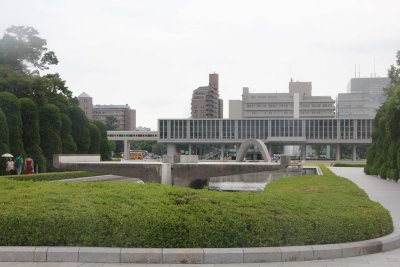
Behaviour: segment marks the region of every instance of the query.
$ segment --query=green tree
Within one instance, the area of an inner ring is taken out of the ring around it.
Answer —
[[[24,147],[25,152],[33,158],[35,164],[38,164],[40,172],[46,172],[46,160],[41,149],[40,144],[39,121],[39,113],[35,103],[30,99],[26,98],[19,99],[21,109],[22,131],[22,135]]]
[[[118,125],[118,120],[113,116],[106,116],[105,120],[106,128],[106,129],[111,131],[113,130],[117,130],[119,126]]]
[[[51,104],[47,104],[41,108],[40,113],[40,129],[41,145],[42,149],[47,161],[47,170],[53,170],[53,154],[60,154],[62,151],[62,144],[60,136],[60,132],[62,123],[59,109],[55,105]]]
[[[29,74],[33,72],[38,74],[38,70],[47,70],[49,65],[54,65],[58,64],[58,59],[53,51],[47,51],[47,41],[38,36],[38,31],[32,27],[18,26],[12,26],[8,28],[0,41],[0,64],[10,66],[16,71]]]
[[[22,125],[20,109],[20,104],[16,96],[10,93],[6,92],[0,92],[0,109],[2,109],[6,116],[9,133],[9,140],[10,152],[16,155],[25,153],[24,152],[22,138]]]
[[[69,117],[65,114],[61,114],[61,120],[62,124],[61,129],[62,152],[64,154],[71,154],[76,153],[77,149],[76,143],[75,142],[71,134],[71,121]]]
[[[46,40],[38,36],[38,31],[31,27],[17,26],[12,26],[6,30],[6,32],[0,42],[0,92],[11,92],[19,98],[28,97],[34,100],[38,107],[49,103],[58,106],[62,112],[66,112],[69,105],[77,104],[77,100],[72,97],[72,92],[68,90],[64,80],[60,78],[59,74],[48,74],[40,76],[38,70],[48,69],[49,65],[57,64],[59,62],[52,51],[48,52],[46,46]]]
[[[88,153],[88,152],[90,145],[90,137],[89,122],[84,113],[78,106],[74,106],[70,108],[69,109],[69,116],[71,120],[71,133],[74,140],[77,146],[77,153],[82,154]]]
[[[157,142],[155,141],[138,141],[133,143],[133,148],[136,150],[145,150],[149,152],[152,152],[153,145]]]
[[[3,111],[0,109],[0,155],[5,154],[3,153],[8,153],[10,152],[9,147],[9,134],[8,130],[7,119]],[[5,174],[5,160],[1,160],[0,165],[0,174]]]
[[[100,144],[100,148],[101,160],[106,161],[112,160],[111,159],[111,150],[110,143],[107,138],[107,131],[106,126],[103,122],[99,121],[94,121],[92,122],[96,125],[99,130],[101,138]]]
[[[374,128],[372,136],[372,143],[368,149],[367,164],[365,168],[365,172],[371,174],[378,175],[384,178],[388,177],[395,180],[399,179],[399,173],[400,167],[398,163],[400,162],[400,151],[399,153],[400,145],[400,73],[400,50],[397,53],[397,66],[392,65],[388,72],[388,75],[391,80],[389,86],[385,89],[388,97],[386,102],[380,107],[374,121]]]
[[[94,123],[90,122],[89,124],[90,138],[91,143],[88,151],[89,154],[98,154],[100,153],[100,149],[101,137],[100,132],[98,128]]]

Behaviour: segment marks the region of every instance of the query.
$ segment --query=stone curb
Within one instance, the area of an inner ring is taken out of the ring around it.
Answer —
[[[130,263],[153,264],[204,264],[235,263],[252,263],[275,262],[316,260],[322,260],[358,256],[386,251],[398,248],[400,248],[400,233],[396,231],[391,234],[383,237],[369,240],[355,242],[334,244],[303,246],[244,248],[133,248],[80,247],[49,247],[41,246],[37,247],[17,246],[0,246],[0,262],[81,262],[104,263]]]

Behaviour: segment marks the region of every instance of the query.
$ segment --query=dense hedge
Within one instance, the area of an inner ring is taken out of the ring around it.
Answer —
[[[9,145],[10,151],[16,155],[19,155],[24,153],[22,137],[22,123],[20,111],[20,104],[16,96],[8,92],[0,92],[0,107],[6,116],[7,120],[8,129],[9,135]]]
[[[77,147],[77,153],[80,154],[86,154],[88,151],[91,142],[90,137],[89,122],[85,114],[81,108],[77,106],[74,106],[69,109],[69,116],[71,120],[71,133]]]
[[[40,146],[39,118],[39,112],[34,101],[29,98],[20,98],[19,101],[21,109],[22,131],[22,137],[23,141],[24,149],[28,156],[32,157],[34,160],[34,164],[39,166],[39,172],[46,172],[46,160],[43,154],[43,152]]]
[[[333,167],[364,167],[367,165],[364,163],[345,163],[335,162],[333,165]]]
[[[60,113],[58,107],[52,104],[46,104],[41,108],[40,113],[40,141],[42,146],[44,157],[45,155],[47,165],[46,168],[48,170],[54,170],[53,163],[53,154],[61,154],[62,150],[62,143],[60,135],[62,123]]]
[[[375,118],[374,125],[374,129],[372,135],[372,143],[368,149],[367,164],[364,170],[366,174],[378,175],[383,178],[389,178],[397,181],[400,177],[400,96],[400,51],[397,52],[397,67],[392,65],[389,71],[388,75],[391,81],[386,91],[388,98],[386,102],[380,107]]]
[[[20,181],[49,181],[67,179],[86,177],[99,175],[99,174],[91,172],[83,171],[70,171],[68,172],[60,172],[44,173],[40,173],[28,175],[24,174],[25,175],[17,175],[3,176],[4,178],[9,179]]]
[[[69,117],[65,114],[61,114],[60,116],[62,124],[61,129],[62,154],[72,154],[76,153],[77,147],[73,138],[71,134],[71,121]]]
[[[203,190],[198,190],[153,184],[117,183],[113,182],[95,183],[75,183],[21,182],[0,178],[0,245],[55,246],[155,247],[249,247],[317,244],[345,242],[374,238],[388,234],[393,230],[391,218],[388,212],[378,204],[369,200],[366,194],[350,181],[336,176],[329,172],[326,176],[295,177],[276,180],[266,187],[264,192],[251,193],[239,192],[218,192]]]

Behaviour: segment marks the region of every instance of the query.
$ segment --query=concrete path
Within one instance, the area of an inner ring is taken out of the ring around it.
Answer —
[[[400,267],[400,249],[396,249],[390,251],[357,257],[343,258],[330,260],[295,262],[261,263],[251,264],[199,264],[195,265],[163,264],[109,264],[87,263],[56,263],[52,262],[46,263],[18,263],[14,262],[10,263],[4,262],[0,262],[0,267],[8,266],[17,267],[79,267],[115,267],[119,266],[126,267],[152,267],[181,266],[210,267],[228,266],[233,267],[238,266],[243,267],[247,267],[298,266],[310,266],[314,267],[321,266],[346,266],[350,267],[369,266],[377,266]],[[366,191],[372,200],[377,201],[390,211],[395,227],[395,231],[400,231],[400,184],[395,183],[390,181],[386,181],[372,176],[365,175],[362,168],[331,168],[337,175],[345,177],[357,184],[361,188]]]

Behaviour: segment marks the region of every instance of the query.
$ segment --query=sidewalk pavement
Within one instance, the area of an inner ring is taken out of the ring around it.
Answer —
[[[197,264],[193,265],[177,264],[119,264],[85,263],[56,263],[52,262],[42,263],[20,263],[14,262],[10,263],[4,262],[0,262],[0,267],[10,266],[15,267],[93,267],[155,267],[177,266],[213,267],[220,267],[224,266],[235,267],[237,266],[244,267],[298,266],[302,267],[309,266],[313,267],[326,266],[343,266],[354,267],[365,266],[363,267],[374,266],[380,267],[382,266],[395,267],[400,267],[400,248],[390,251],[362,256],[327,260],[295,262],[262,263],[250,264],[246,263],[242,264]],[[338,175],[347,178],[355,183],[367,193],[372,200],[377,201],[390,211],[394,223],[395,231],[400,231],[400,184],[390,181],[383,180],[373,176],[365,175],[362,168],[353,168],[349,167],[345,168],[332,167],[331,170]]]

